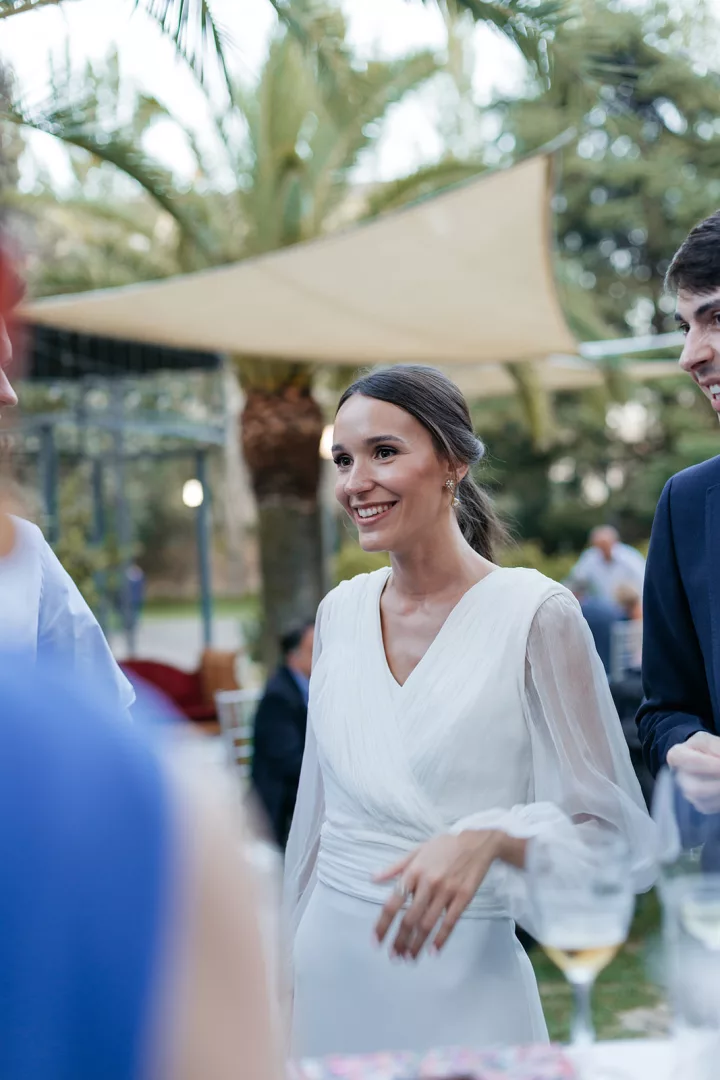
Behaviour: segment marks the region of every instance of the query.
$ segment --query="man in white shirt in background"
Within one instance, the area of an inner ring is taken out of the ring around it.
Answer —
[[[37,526],[8,513],[7,501],[0,485],[0,641],[0,648],[32,656],[39,662],[47,662],[73,671],[78,680],[102,680],[123,711],[128,712],[135,699],[134,691],[115,661],[100,626],[72,580],[63,568]],[[19,402],[10,380],[13,351],[6,321],[23,294],[22,284],[15,274],[0,237],[0,417]]]
[[[617,590],[622,587],[631,586],[642,596],[645,567],[645,560],[641,553],[634,548],[621,542],[617,529],[608,525],[602,525],[592,530],[589,539],[590,546],[580,557],[570,573],[569,578],[570,587],[575,580],[583,581],[592,595],[617,604]]]

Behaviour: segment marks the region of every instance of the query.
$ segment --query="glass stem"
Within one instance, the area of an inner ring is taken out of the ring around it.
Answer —
[[[572,981],[571,985],[573,994],[573,1014],[571,1026],[570,1041],[573,1046],[588,1046],[595,1042],[596,1037],[592,1017],[591,999],[594,983],[594,979]]]

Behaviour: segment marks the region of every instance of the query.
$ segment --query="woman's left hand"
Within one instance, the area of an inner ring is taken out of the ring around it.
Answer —
[[[425,843],[396,864],[375,877],[377,884],[398,879],[397,887],[385,905],[375,931],[379,944],[384,941],[394,921],[410,897],[411,902],[400,923],[391,951],[396,956],[416,959],[444,912],[444,918],[432,946],[435,951],[441,950],[458,920],[470,903],[495,859],[502,858],[505,845],[510,837],[498,830],[470,830],[457,835],[441,835]]]

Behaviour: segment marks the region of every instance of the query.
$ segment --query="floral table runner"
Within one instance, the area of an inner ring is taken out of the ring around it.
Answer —
[[[577,1074],[568,1058],[558,1047],[541,1046],[500,1049],[495,1051],[473,1051],[465,1049],[436,1050],[424,1055],[412,1054],[377,1054],[353,1057],[332,1057],[321,1060],[296,1063],[290,1066],[289,1080],[462,1080],[561,1080],[576,1080]]]

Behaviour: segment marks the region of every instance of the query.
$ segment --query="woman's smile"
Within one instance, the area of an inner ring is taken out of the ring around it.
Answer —
[[[386,519],[391,511],[397,505],[397,501],[388,501],[381,503],[369,503],[351,507],[354,520],[359,528],[365,528],[376,525],[379,521]]]

